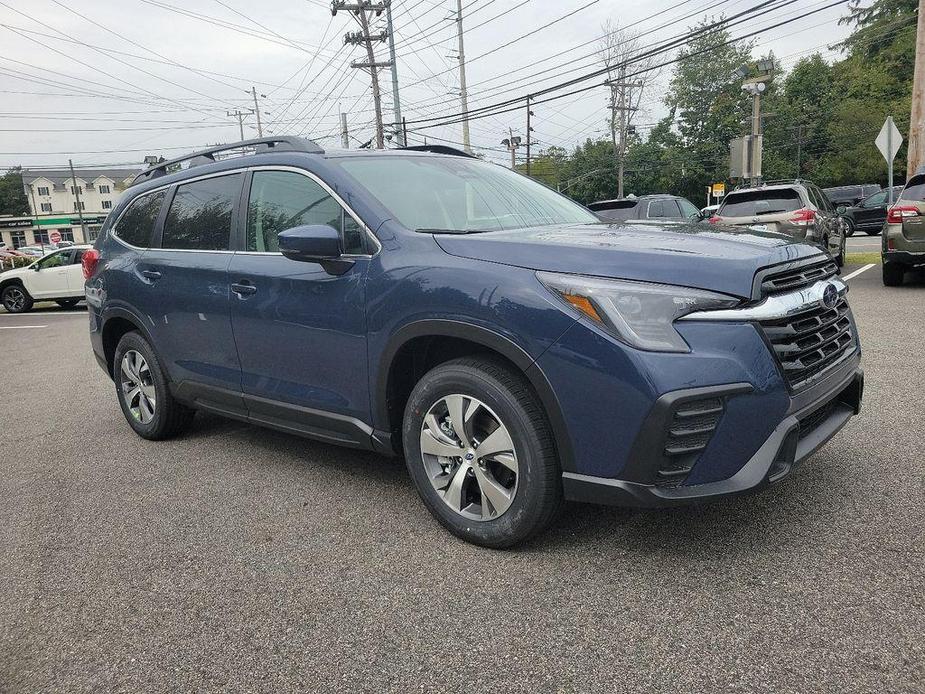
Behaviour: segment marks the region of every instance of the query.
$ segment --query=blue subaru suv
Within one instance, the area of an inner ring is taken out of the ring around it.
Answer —
[[[863,380],[856,327],[832,258],[818,248],[780,235],[697,225],[608,225],[574,202],[517,173],[445,147],[327,152],[310,140],[279,137],[247,141],[162,163],[141,173],[110,214],[93,249],[83,256],[92,346],[99,364],[111,378],[124,416],[137,434],[152,441],[177,435],[198,409],[332,443],[404,457],[412,480],[427,508],[451,533],[482,546],[509,547],[548,527],[563,499],[646,507],[695,503],[757,489],[779,480],[836,433],[860,408]]]

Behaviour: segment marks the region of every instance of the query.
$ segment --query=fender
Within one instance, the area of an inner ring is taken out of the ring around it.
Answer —
[[[127,308],[120,306],[107,306],[103,311],[99,318],[100,332],[101,339],[105,331],[107,322],[114,318],[121,318],[126,320],[133,324],[137,328],[152,347],[155,347],[155,343],[145,326],[143,320],[136,314]],[[113,377],[111,371],[109,376]]]
[[[382,353],[377,369],[374,400],[374,418],[378,425],[387,430],[389,419],[387,396],[390,369],[395,357],[405,344],[416,337],[453,337],[476,343],[502,355],[518,367],[536,392],[551,424],[562,469],[566,471],[574,471],[572,448],[558,399],[542,370],[535,363],[536,359],[510,339],[486,327],[464,321],[441,319],[425,319],[406,324],[392,335]]]

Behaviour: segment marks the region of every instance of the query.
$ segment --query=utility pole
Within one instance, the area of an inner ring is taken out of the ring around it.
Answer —
[[[399,96],[398,78],[393,26],[391,10],[391,0],[384,0],[386,11],[386,18],[391,71],[394,123],[393,129],[400,146],[406,146],[405,136],[402,127],[402,119]]]
[[[804,125],[799,124],[791,127],[787,129],[796,131],[796,178],[801,178],[801,167],[802,161],[801,159]]]
[[[619,80],[607,82],[611,89],[611,132],[614,155],[617,165],[617,198],[624,198],[624,175],[626,144],[627,131],[629,126],[630,114],[634,111],[632,89],[637,88],[642,88],[643,84],[641,80],[626,82],[625,75],[625,68],[621,68],[619,72]],[[619,113],[619,128],[618,125],[618,117]]]
[[[382,116],[381,97],[378,72],[380,68],[391,67],[391,62],[376,62],[372,41],[385,42],[388,38],[386,30],[374,35],[370,34],[369,17],[367,13],[371,13],[378,17],[386,10],[386,5],[382,2],[374,3],[370,0],[358,0],[354,3],[348,3],[344,0],[332,0],[332,15],[336,15],[338,9],[353,12],[356,20],[360,26],[360,31],[346,34],[344,38],[345,45],[355,45],[364,44],[367,52],[367,62],[361,62],[353,61],[350,68],[368,69],[371,77],[375,116],[376,134],[375,139],[377,148],[382,149],[384,145],[384,136]]]
[[[257,96],[257,94],[255,86],[252,86],[251,93],[253,97],[254,107],[254,111],[256,115],[256,120],[258,132],[258,137],[263,137],[261,118]],[[243,140],[243,133],[242,138]]]
[[[87,240],[87,228],[84,222],[79,190],[75,176],[73,164],[71,159],[69,159],[69,166],[73,190],[76,200],[76,206],[80,223],[82,239],[85,243]]]
[[[463,117],[462,124],[462,137],[464,150],[471,153],[468,113],[467,91],[465,69],[465,62],[463,30],[462,0],[457,0],[457,16],[458,48],[458,56],[460,68],[460,73],[459,80],[460,88],[461,108]]]
[[[346,113],[340,112],[341,131],[342,145],[345,149],[349,148],[349,135],[347,123],[347,117]]]
[[[247,109],[244,111],[237,109],[234,111],[227,111],[226,115],[230,117],[236,117],[239,125],[240,139],[241,141],[245,140],[243,125],[244,117],[254,112],[253,109]]]
[[[514,170],[516,166],[516,149],[520,147],[523,139],[519,136],[514,136],[511,129],[509,127],[509,137],[502,140],[501,144],[509,149],[511,156],[511,169]]]
[[[531,95],[527,95],[527,112],[526,135],[526,172],[527,176],[531,176],[531,133],[533,129],[531,126],[531,116],[534,115],[531,109]]]
[[[919,0],[916,40],[916,47],[912,93],[910,120],[907,155],[907,181],[913,176],[919,167],[925,164],[925,0]]]

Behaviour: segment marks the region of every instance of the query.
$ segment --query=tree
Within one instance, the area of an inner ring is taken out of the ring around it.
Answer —
[[[29,204],[24,189],[21,168],[16,167],[0,177],[0,214],[5,215],[21,216],[29,214]]]

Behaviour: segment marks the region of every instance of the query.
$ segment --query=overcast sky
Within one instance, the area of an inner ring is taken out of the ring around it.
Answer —
[[[374,136],[369,75],[348,65],[366,56],[359,46],[344,46],[344,32],[358,30],[352,14],[342,11],[333,18],[328,4],[318,0],[92,0],[79,3],[51,0],[0,0],[0,166],[65,165],[71,156],[76,165],[133,164],[148,154],[176,156],[204,145],[238,140],[238,121],[226,112],[254,107],[249,88],[256,86],[266,134],[299,134],[316,138],[326,147],[340,147],[339,111],[347,112],[352,148]],[[463,0],[470,110],[518,97],[600,67],[598,38],[607,19],[642,35],[642,42],[650,46],[674,37],[705,15],[733,15],[757,4],[759,0],[652,0],[645,2],[617,2],[613,0]],[[459,112],[455,0],[392,0],[403,115],[410,121]],[[534,107],[534,135],[539,149],[552,144],[566,147],[606,133],[607,89],[599,88]],[[849,29],[836,23],[847,7],[841,5],[757,35],[758,52],[774,51],[785,69],[817,49],[830,59],[837,56],[827,48],[846,35]],[[509,129],[524,135],[525,109],[471,121],[472,144],[494,161],[510,161],[499,144]],[[800,0],[733,29],[738,36],[831,4],[832,0]],[[646,94],[645,110],[636,118],[643,128],[665,113],[661,107],[668,71]],[[432,142],[461,142],[460,124],[419,131],[410,138],[416,144],[426,134]],[[385,122],[392,121],[391,79],[388,69],[380,72]],[[245,137],[256,137],[256,120],[250,113],[245,120]],[[388,59],[387,45],[377,46],[377,59]]]

